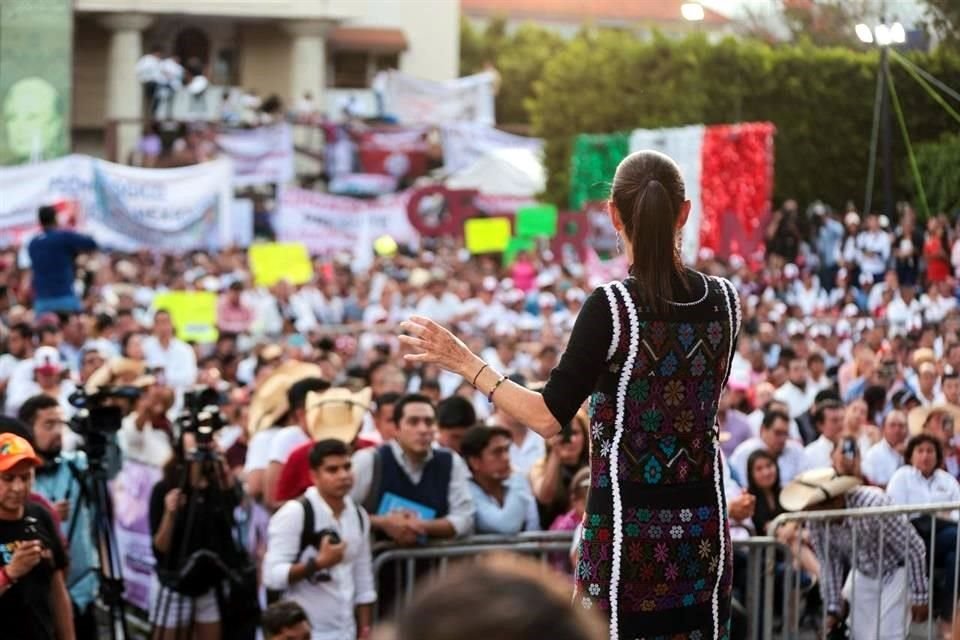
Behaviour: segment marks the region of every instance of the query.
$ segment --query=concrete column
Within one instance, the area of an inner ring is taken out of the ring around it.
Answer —
[[[308,91],[313,94],[315,102],[319,105],[324,105],[326,59],[325,36],[335,24],[320,20],[283,22],[283,29],[292,36],[291,43],[289,90],[287,98],[287,105],[292,106]]]
[[[142,128],[141,120],[143,112],[142,88],[136,77],[136,64],[143,53],[142,32],[152,23],[153,17],[142,14],[117,13],[105,15],[100,18],[100,24],[111,31],[107,65],[106,120],[120,120],[115,129],[116,161],[125,163],[131,150],[136,147]]]

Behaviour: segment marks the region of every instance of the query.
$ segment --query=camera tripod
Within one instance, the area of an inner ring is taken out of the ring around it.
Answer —
[[[186,504],[182,509],[183,527],[173,526],[179,540],[166,556],[162,568],[158,562],[157,570],[167,575],[166,585],[163,581],[156,607],[157,614],[151,622],[151,638],[162,628],[175,628],[174,640],[186,640],[191,637],[197,614],[197,600],[213,591],[216,597],[222,637],[239,638],[244,634],[236,629],[228,633],[227,626],[231,624],[243,628],[244,621],[229,619],[224,613],[224,603],[229,590],[242,589],[244,584],[243,575],[225,563],[218,553],[208,549],[190,549],[199,518],[219,511],[222,515],[221,530],[228,536],[239,558],[245,554],[238,541],[231,505],[223,498],[226,488],[223,484],[221,463],[210,449],[203,447],[190,455],[182,470],[176,486],[187,499]],[[189,606],[189,619],[182,618],[182,606]],[[201,585],[193,584],[202,572]]]
[[[69,468],[80,488],[77,504],[72,511],[67,536],[68,546],[72,541],[79,518],[79,512],[84,504],[92,511],[92,523],[99,560],[99,596],[109,612],[110,640],[126,639],[128,636],[125,605],[123,597],[125,588],[122,572],[122,563],[113,526],[113,507],[107,483],[109,474],[106,462],[106,436],[97,432],[88,432],[83,450],[87,454],[90,482],[85,482],[75,467],[68,463]]]

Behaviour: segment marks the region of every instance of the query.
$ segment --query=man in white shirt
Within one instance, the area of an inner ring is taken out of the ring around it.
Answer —
[[[164,383],[180,392],[196,383],[197,369],[196,355],[191,347],[174,336],[174,329],[170,312],[161,309],[155,312],[153,323],[153,334],[143,341],[143,348],[149,368],[162,369]]]
[[[283,591],[283,598],[296,602],[308,613],[311,629],[311,640],[366,640],[371,636],[372,606],[377,597],[373,575],[369,516],[349,496],[353,481],[350,456],[347,445],[337,439],[320,440],[310,452],[311,475],[314,482],[301,499],[289,501],[272,517],[269,525],[267,550],[263,563],[263,581],[268,588]],[[304,527],[312,521],[312,535],[304,535]]]
[[[931,362],[923,362],[917,369],[917,381],[916,396],[920,401],[922,406],[928,407],[933,405],[937,396],[937,391],[938,375],[936,365]]]
[[[20,364],[29,360],[33,353],[33,329],[27,323],[19,323],[11,327],[7,336],[6,347],[6,353],[0,354],[0,397],[5,392],[14,370]]]
[[[802,446],[789,438],[789,417],[781,411],[773,410],[764,415],[759,437],[750,438],[739,445],[730,458],[731,470],[737,480],[745,486],[747,477],[746,465],[750,454],[757,450],[764,449],[776,457],[780,476],[781,483],[787,483],[806,468],[805,454]]]
[[[809,410],[818,391],[813,385],[808,384],[808,374],[807,363],[805,359],[794,353],[788,356],[788,381],[778,388],[774,395],[776,399],[784,402],[788,405],[790,418],[795,419]]]
[[[950,404],[956,406],[960,406],[960,372],[949,365],[946,365],[941,379],[941,390],[934,404]]]
[[[832,453],[841,436],[843,428],[844,409],[840,402],[833,400],[824,400],[818,404],[813,412],[813,422],[820,436],[804,448],[806,469],[829,467],[832,465]]]
[[[886,486],[896,470],[904,464],[903,451],[908,432],[908,424],[906,415],[903,411],[893,410],[885,418],[882,429],[882,438],[868,450],[864,456],[862,464],[862,470],[865,477],[871,484],[882,487]]]
[[[287,391],[289,425],[280,429],[271,438],[264,480],[264,503],[270,508],[277,508],[279,504],[276,499],[276,489],[283,466],[294,450],[311,440],[307,418],[306,398],[308,393],[325,391],[331,385],[326,381],[317,377],[306,377],[292,384]]]
[[[860,266],[863,272],[870,274],[875,280],[879,280],[884,274],[891,250],[891,235],[881,229],[879,218],[876,214],[869,214],[866,219],[867,229],[859,233],[856,240],[856,245],[861,255]]]

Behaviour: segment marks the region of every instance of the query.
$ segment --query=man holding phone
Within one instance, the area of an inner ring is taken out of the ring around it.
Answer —
[[[28,501],[34,478],[34,471],[42,462],[26,439],[10,433],[2,433],[0,437],[0,619],[4,620],[3,636],[25,640],[74,640],[72,608],[64,577],[67,558],[51,516],[41,507]]]

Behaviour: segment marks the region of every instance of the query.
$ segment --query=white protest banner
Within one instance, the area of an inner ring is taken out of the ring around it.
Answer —
[[[92,204],[92,166],[90,158],[78,155],[71,155],[48,162],[4,168],[0,168],[0,246],[18,245],[39,229],[37,214],[39,206],[51,204],[59,200],[70,201],[76,213],[73,227],[81,224],[87,210]]]
[[[274,217],[274,226],[277,242],[303,242],[312,254],[323,254],[340,251],[357,252],[365,238],[374,239],[387,234],[399,242],[409,242],[417,239],[417,233],[410,223],[407,211],[407,203],[409,196],[407,192],[385,196],[372,200],[362,200],[325,194],[297,188],[288,188],[281,191],[278,210]]]
[[[209,162],[175,169],[145,169],[95,161],[93,187],[96,203],[88,213],[85,228],[100,244],[122,250],[133,251],[144,247],[159,251],[179,252],[201,249],[212,250],[231,245],[232,237],[230,209],[232,205],[232,168],[229,159],[223,158]]]
[[[497,76],[489,71],[444,82],[439,82],[422,79],[396,71],[388,71],[383,85],[386,112],[404,123],[443,124],[460,121],[475,122],[492,126],[495,122],[494,91]]]
[[[79,155],[72,155],[51,162],[0,169],[0,246],[19,243],[36,231],[37,210],[40,206],[60,201],[68,201],[77,228],[92,235],[103,246],[129,251],[145,248],[161,251],[179,252],[200,249],[216,249],[231,244],[232,167],[228,159],[174,169],[146,169],[119,165]]]
[[[155,564],[149,518],[149,508],[152,489],[163,475],[159,468],[128,459],[114,480],[109,485],[114,509],[114,521],[117,549],[122,568],[125,586],[124,596],[126,601],[144,610],[150,610],[150,586]]]
[[[216,142],[218,146],[233,162],[234,171],[233,184],[239,187],[264,184],[282,184],[292,181],[295,175],[294,162],[294,149],[291,128],[287,123],[248,129],[235,129],[226,131],[217,135]]]
[[[458,122],[445,125],[441,132],[444,166],[445,171],[453,173],[468,167],[491,151],[498,149],[525,149],[541,155],[543,148],[543,139],[520,136],[502,131],[488,125],[472,122]]]

